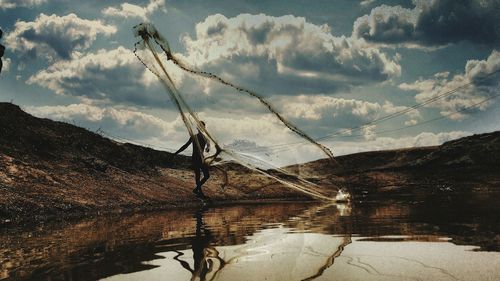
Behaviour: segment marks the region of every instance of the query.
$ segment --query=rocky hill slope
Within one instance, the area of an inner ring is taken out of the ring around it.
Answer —
[[[330,167],[325,159],[304,164],[301,168],[313,170],[321,174],[333,174],[344,178],[356,195],[373,195],[396,194],[412,196],[419,195],[444,195],[460,193],[468,193],[480,196],[485,196],[489,193],[500,193],[500,131],[496,132],[474,135],[446,142],[438,146],[422,147],[359,153],[337,157],[340,167]]]
[[[56,217],[67,214],[76,216],[89,214],[175,207],[200,203],[191,193],[195,184],[189,158],[130,144],[119,143],[97,134],[70,124],[34,117],[21,110],[18,106],[8,103],[0,103],[0,220],[29,219]],[[249,171],[240,167],[231,171],[233,182],[229,182],[222,193],[221,187],[226,178],[223,173],[213,172],[210,180],[204,187],[204,192],[216,201],[254,200],[263,198],[274,199],[301,198],[301,195],[258,175],[248,177]]]

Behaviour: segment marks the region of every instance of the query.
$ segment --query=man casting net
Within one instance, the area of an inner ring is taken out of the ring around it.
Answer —
[[[302,164],[312,160],[325,159],[321,161],[321,167],[329,166],[338,167],[331,150],[317,142],[305,132],[287,120],[265,96],[233,83],[229,72],[221,75],[199,70],[183,61],[181,57],[172,52],[168,42],[151,24],[143,23],[134,27],[135,36],[141,39],[136,43],[134,52],[139,59],[158,79],[165,89],[172,103],[178,111],[193,143],[193,149],[199,149],[197,155],[204,155],[202,146],[198,142],[197,134],[202,134],[205,140],[214,144],[215,149],[203,157],[204,163],[224,173],[231,164],[246,168],[250,174],[256,174],[317,199],[330,200],[345,200],[347,195],[341,191],[339,182],[326,185],[320,182],[329,176],[319,174],[314,166]],[[179,87],[180,78],[185,86]],[[205,127],[202,119],[210,125]],[[232,175],[226,173],[230,182]]]

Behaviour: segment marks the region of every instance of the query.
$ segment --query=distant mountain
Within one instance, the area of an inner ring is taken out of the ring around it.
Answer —
[[[71,124],[33,117],[12,103],[0,103],[0,220],[18,220],[65,216],[79,216],[99,213],[166,208],[199,204],[191,192],[194,186],[193,174],[189,167],[190,159],[184,156],[174,156],[170,153],[130,144],[123,144]],[[318,175],[317,182],[326,189],[341,185],[350,187],[356,200],[372,195],[384,194],[414,196],[463,192],[496,192],[500,184],[500,132],[472,136],[448,142],[440,146],[368,152],[336,157],[341,166],[333,166],[325,159],[290,167],[288,169],[302,169]],[[207,194],[219,202],[234,203],[239,200],[286,199],[305,199],[304,195],[296,192],[270,179],[249,170],[237,164],[229,164],[221,168],[232,174],[224,190],[220,189],[225,181],[225,174],[214,168],[210,179],[205,188]]]

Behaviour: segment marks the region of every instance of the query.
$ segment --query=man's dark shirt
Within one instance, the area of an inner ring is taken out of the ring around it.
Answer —
[[[202,162],[202,155],[200,155],[200,151],[202,154],[204,150],[206,145],[206,140],[204,136],[200,133],[199,133],[194,136],[195,137],[196,137],[198,141],[199,147],[200,145],[199,149],[196,149],[196,141],[195,143],[194,141],[192,157],[194,162],[196,158],[196,161]]]

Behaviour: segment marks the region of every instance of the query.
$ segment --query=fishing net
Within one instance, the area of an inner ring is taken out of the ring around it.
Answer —
[[[240,165],[253,172],[314,198],[326,200],[346,200],[348,196],[347,190],[335,184],[327,186],[317,183],[328,176],[318,175],[316,169],[302,163],[317,159],[323,159],[323,165],[338,166],[331,151],[290,122],[262,95],[232,83],[230,71],[220,76],[210,72],[201,70],[184,62],[180,56],[173,53],[168,42],[153,25],[144,22],[134,27],[134,35],[140,39],[135,45],[134,52],[140,61],[155,75],[166,90],[172,104],[179,113],[183,123],[194,142],[198,141],[195,135],[199,132],[213,144],[214,149],[205,155],[205,162],[209,165],[223,170],[230,165]],[[200,147],[196,142],[195,149]],[[183,87],[179,88],[182,80]],[[198,152],[203,156],[203,151]],[[206,125],[202,126],[202,120]]]

